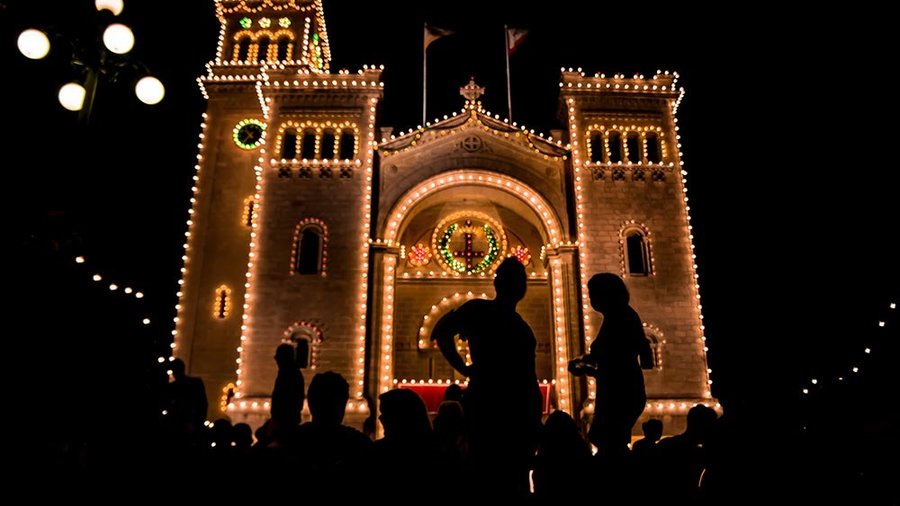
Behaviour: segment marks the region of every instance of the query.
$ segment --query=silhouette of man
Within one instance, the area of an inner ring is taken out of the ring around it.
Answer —
[[[305,385],[303,376],[296,359],[294,346],[286,343],[279,345],[276,350],[275,359],[278,368],[278,372],[272,394],[271,415],[277,422],[278,426],[290,430],[296,429],[300,422],[305,395],[304,390]]]
[[[494,282],[496,297],[492,300],[473,299],[445,316],[436,324],[432,336],[450,365],[470,379],[463,404],[470,433],[470,455],[477,479],[485,479],[480,487],[473,488],[497,496],[527,495],[528,491],[528,471],[541,425],[541,398],[535,371],[535,356],[536,340],[531,328],[516,311],[517,304],[525,296],[527,278],[524,267],[517,259],[509,257],[498,266]],[[454,339],[457,335],[468,342],[472,363],[468,365],[458,353]]]
[[[207,414],[208,404],[204,384],[200,378],[188,376],[185,371],[185,364],[182,359],[177,358],[171,361],[170,366],[174,380],[168,384],[168,414],[171,418],[173,426],[178,434],[185,439],[195,439],[201,434]]]
[[[603,315],[603,321],[597,336],[591,344],[589,354],[570,361],[569,371],[577,375],[587,374],[596,378],[597,399],[594,418],[589,431],[588,440],[598,447],[598,456],[606,460],[611,458],[615,460],[627,455],[632,427],[644,410],[646,397],[642,368],[652,368],[652,353],[639,316],[629,304],[630,296],[623,280],[614,273],[601,273],[593,276],[588,283],[591,306]]]

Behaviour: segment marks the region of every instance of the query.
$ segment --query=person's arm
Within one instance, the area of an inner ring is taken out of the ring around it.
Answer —
[[[470,367],[466,365],[464,358],[460,356],[456,348],[454,337],[461,332],[460,317],[458,311],[451,311],[438,321],[432,332],[432,339],[436,341],[443,355],[452,367],[468,377],[471,372]]]

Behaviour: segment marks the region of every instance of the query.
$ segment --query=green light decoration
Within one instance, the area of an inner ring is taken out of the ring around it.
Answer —
[[[311,42],[309,48],[309,58],[311,66],[321,72],[324,68],[324,61],[322,57],[322,50],[320,46],[320,39],[318,33],[312,33]]]
[[[242,17],[239,22],[240,26],[245,29],[249,29],[252,25],[252,21],[250,18],[246,17]]]
[[[283,28],[287,28],[291,26],[291,21],[290,19],[286,17],[281,17],[283,18],[279,18],[278,22],[279,26]]]
[[[502,252],[505,248],[506,240],[501,226],[485,214],[472,212],[465,212],[452,215],[444,219],[435,230],[432,243],[436,253],[435,257],[440,265],[447,271],[465,274],[477,274],[489,271],[500,257]],[[473,220],[484,222],[480,226],[473,224]],[[452,244],[456,238],[457,247],[454,248]],[[481,250],[477,246],[476,242],[481,243]],[[458,242],[461,234],[462,242]]]
[[[266,124],[256,119],[246,118],[237,123],[233,130],[233,141],[240,149],[251,150],[257,148],[262,144],[262,135],[266,128]]]

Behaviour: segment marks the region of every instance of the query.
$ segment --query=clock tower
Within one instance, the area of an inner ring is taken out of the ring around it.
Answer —
[[[267,413],[276,371],[273,358],[276,347],[284,341],[296,342],[309,381],[313,369],[340,371],[351,385],[351,404],[358,415],[362,404],[365,300],[372,172],[374,111],[381,94],[380,70],[366,69],[356,74],[329,74],[331,56],[321,0],[216,0],[216,11],[221,27],[216,57],[198,81],[208,106],[203,121],[187,235],[173,353],[187,362],[189,374],[204,378],[212,419],[227,413],[234,419],[256,421]]]

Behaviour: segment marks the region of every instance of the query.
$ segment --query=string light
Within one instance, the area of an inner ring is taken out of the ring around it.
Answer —
[[[818,378],[813,377],[808,380],[809,385],[817,386],[820,389],[824,389],[827,385],[821,383]],[[849,372],[856,374],[861,374],[862,368],[857,365],[849,366]],[[862,351],[863,355],[871,355],[873,351],[873,346],[865,346]],[[885,328],[886,324],[885,320],[878,320],[877,322],[879,328]],[[896,309],[896,303],[890,302],[888,305],[888,309],[892,311]],[[808,394],[810,390],[806,385],[801,388],[802,394]],[[836,382],[843,382],[845,377],[839,374],[836,378]]]

